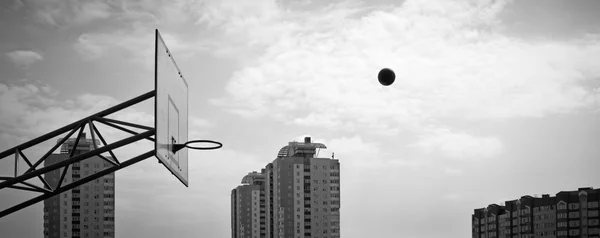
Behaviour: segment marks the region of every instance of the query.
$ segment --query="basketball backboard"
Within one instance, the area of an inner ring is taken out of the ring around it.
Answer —
[[[155,127],[156,131],[155,144],[155,155],[163,165],[187,187],[188,185],[188,152],[186,148],[173,153],[173,144],[182,144],[188,142],[188,85],[185,79],[181,73],[171,53],[168,49],[158,30],[155,30],[155,87],[156,91],[155,102]]]

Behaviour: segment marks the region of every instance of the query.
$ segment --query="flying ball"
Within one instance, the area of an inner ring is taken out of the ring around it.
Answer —
[[[388,68],[384,68],[382,69],[381,69],[378,75],[378,79],[380,84],[384,86],[388,86],[394,83],[395,79],[395,72]]]

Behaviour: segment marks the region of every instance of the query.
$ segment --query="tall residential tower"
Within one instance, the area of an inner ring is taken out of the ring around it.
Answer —
[[[317,158],[318,151],[327,147],[320,143],[312,143],[310,137],[306,137],[304,142],[291,142],[280,150],[275,160],[263,169],[261,175],[264,179],[263,189],[265,202],[265,237],[274,238],[303,238],[307,237],[322,238],[339,238],[340,234],[340,162],[332,158]],[[233,211],[232,226],[251,226],[251,224],[245,224],[242,218]],[[231,237],[255,237],[241,234],[234,231]],[[246,201],[238,198],[237,200],[232,199],[232,208],[241,206],[233,203]],[[232,191],[232,198],[239,193],[239,186],[237,190]],[[263,237],[260,233],[257,237]],[[261,213],[262,207],[258,208]]]
[[[115,215],[115,181],[114,172],[100,178],[53,197],[44,201],[44,238],[110,238],[115,237],[114,219]],[[69,166],[63,182],[64,185],[98,172],[112,165],[99,157],[92,157]],[[73,148],[75,139],[69,139],[62,145],[60,154],[52,154],[44,161],[46,166],[68,159],[70,151],[75,150],[74,155],[82,154],[93,149],[93,141],[86,138],[83,132],[76,148]],[[60,179],[63,169],[59,169],[45,174],[45,178],[51,186],[56,186]]]
[[[264,185],[265,179],[263,170],[263,173],[252,172],[242,178],[242,185],[232,190],[232,195],[231,199],[232,203],[232,237],[248,237],[255,238],[266,237],[266,210],[265,189]]]

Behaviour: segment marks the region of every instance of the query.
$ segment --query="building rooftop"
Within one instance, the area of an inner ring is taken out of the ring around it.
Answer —
[[[304,142],[291,142],[286,146],[282,147],[279,151],[277,157],[296,156],[294,155],[301,154],[315,154],[317,149],[325,149],[327,148],[324,144],[320,143],[312,143],[311,141],[311,137],[305,137],[305,138]]]
[[[247,185],[250,184],[254,184],[252,183],[256,180],[260,180],[264,179],[264,175],[255,171],[252,172],[242,178],[241,184]]]

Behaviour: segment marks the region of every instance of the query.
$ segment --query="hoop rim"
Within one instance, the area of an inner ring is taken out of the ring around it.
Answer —
[[[182,145],[185,147],[189,149],[202,150],[209,150],[218,149],[222,147],[223,146],[222,143],[216,141],[208,140],[191,140],[193,141],[189,141]],[[215,146],[209,147],[205,147],[191,146],[188,144],[192,144],[195,143],[209,143],[216,144]]]

